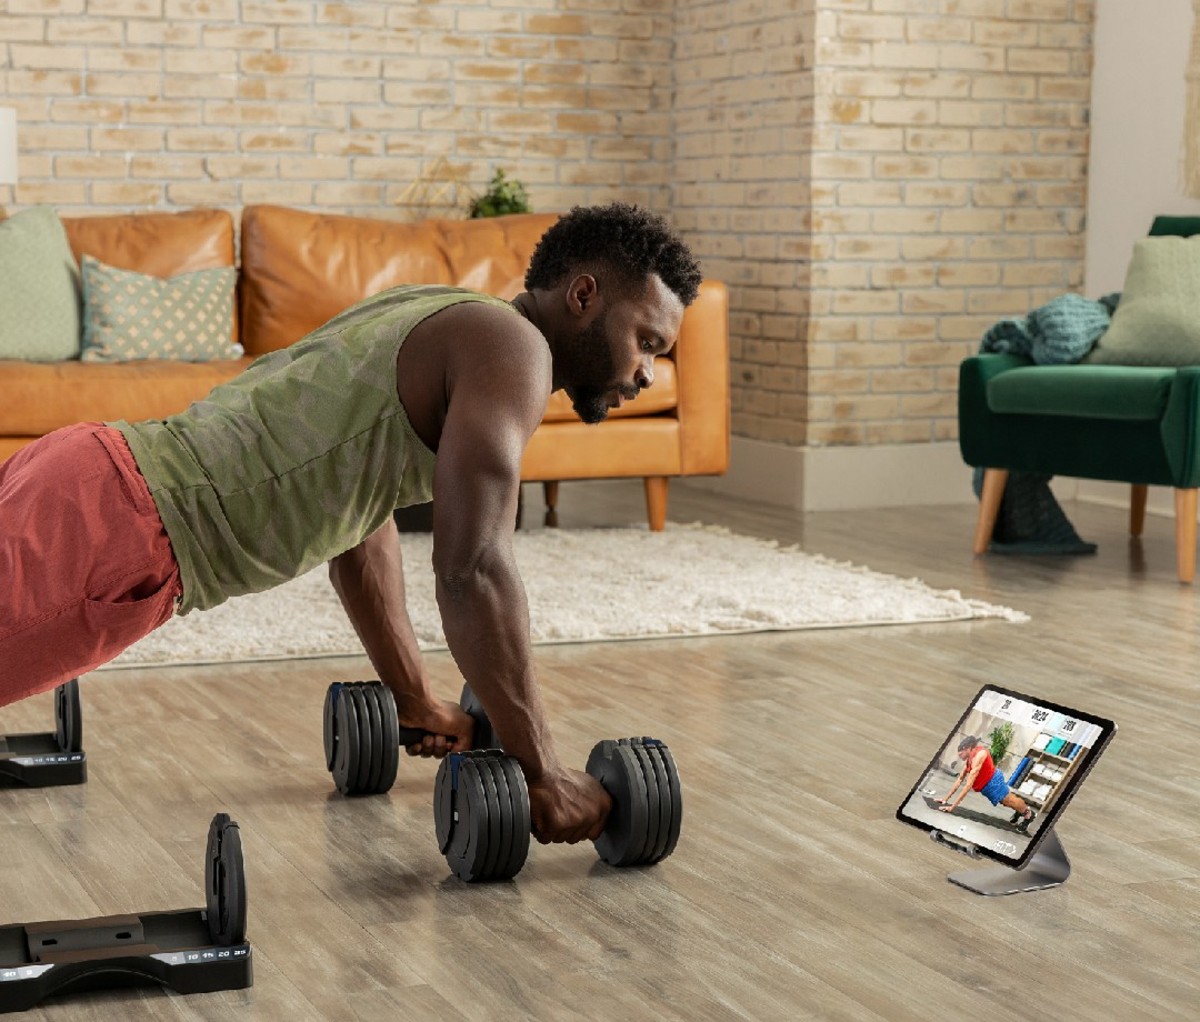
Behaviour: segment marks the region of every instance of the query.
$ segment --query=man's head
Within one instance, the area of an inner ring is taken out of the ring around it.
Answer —
[[[979,746],[980,741],[977,737],[971,736],[967,736],[960,741],[957,752],[959,758],[965,761],[973,750]]]
[[[534,251],[524,282],[534,300],[537,324],[547,338],[554,360],[554,386],[564,388],[584,422],[600,422],[610,410],[653,383],[653,357],[666,353],[674,343],[685,309],[697,296],[702,272],[685,244],[661,217],[632,205],[615,203],[603,207],[576,207],[547,230]]]

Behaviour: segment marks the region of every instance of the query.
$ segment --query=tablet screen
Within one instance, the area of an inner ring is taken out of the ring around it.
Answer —
[[[1023,866],[1092,766],[1116,729],[1112,722],[1078,710],[992,686],[982,688],[896,813],[900,820],[926,830],[937,831],[986,855],[1016,868]]]

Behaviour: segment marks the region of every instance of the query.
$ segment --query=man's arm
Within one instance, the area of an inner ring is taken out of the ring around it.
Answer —
[[[433,733],[418,751],[437,756],[471,747],[473,724],[470,717],[434,697],[419,652],[406,607],[401,546],[395,523],[391,520],[357,546],[329,561],[329,578],[380,679],[394,693],[400,725],[427,729]]]
[[[524,323],[505,323],[489,344],[477,346],[452,374],[448,407],[439,442],[434,482],[434,566],[437,597],[448,646],[461,672],[486,711],[507,752],[518,760],[529,783],[534,830],[540,840],[575,841],[599,835],[610,803],[602,788],[585,774],[564,769],[555,752],[532,663],[526,594],[513,557],[512,543],[523,451],[543,414],[550,387],[550,363],[544,341]]]

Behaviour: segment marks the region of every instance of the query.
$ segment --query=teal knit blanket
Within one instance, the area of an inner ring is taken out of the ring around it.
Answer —
[[[1065,294],[1057,297],[1023,318],[1008,319],[997,323],[984,334],[980,352],[1023,355],[1039,365],[1066,364],[1077,363],[1087,354],[1107,329],[1120,297],[1120,293],[1114,293],[1097,300],[1091,300],[1075,294]]]

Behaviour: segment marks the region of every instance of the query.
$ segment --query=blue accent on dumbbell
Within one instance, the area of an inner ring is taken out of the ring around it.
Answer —
[[[452,791],[457,792],[458,788],[459,772],[460,765],[463,758],[463,753],[450,753],[451,781]]]

